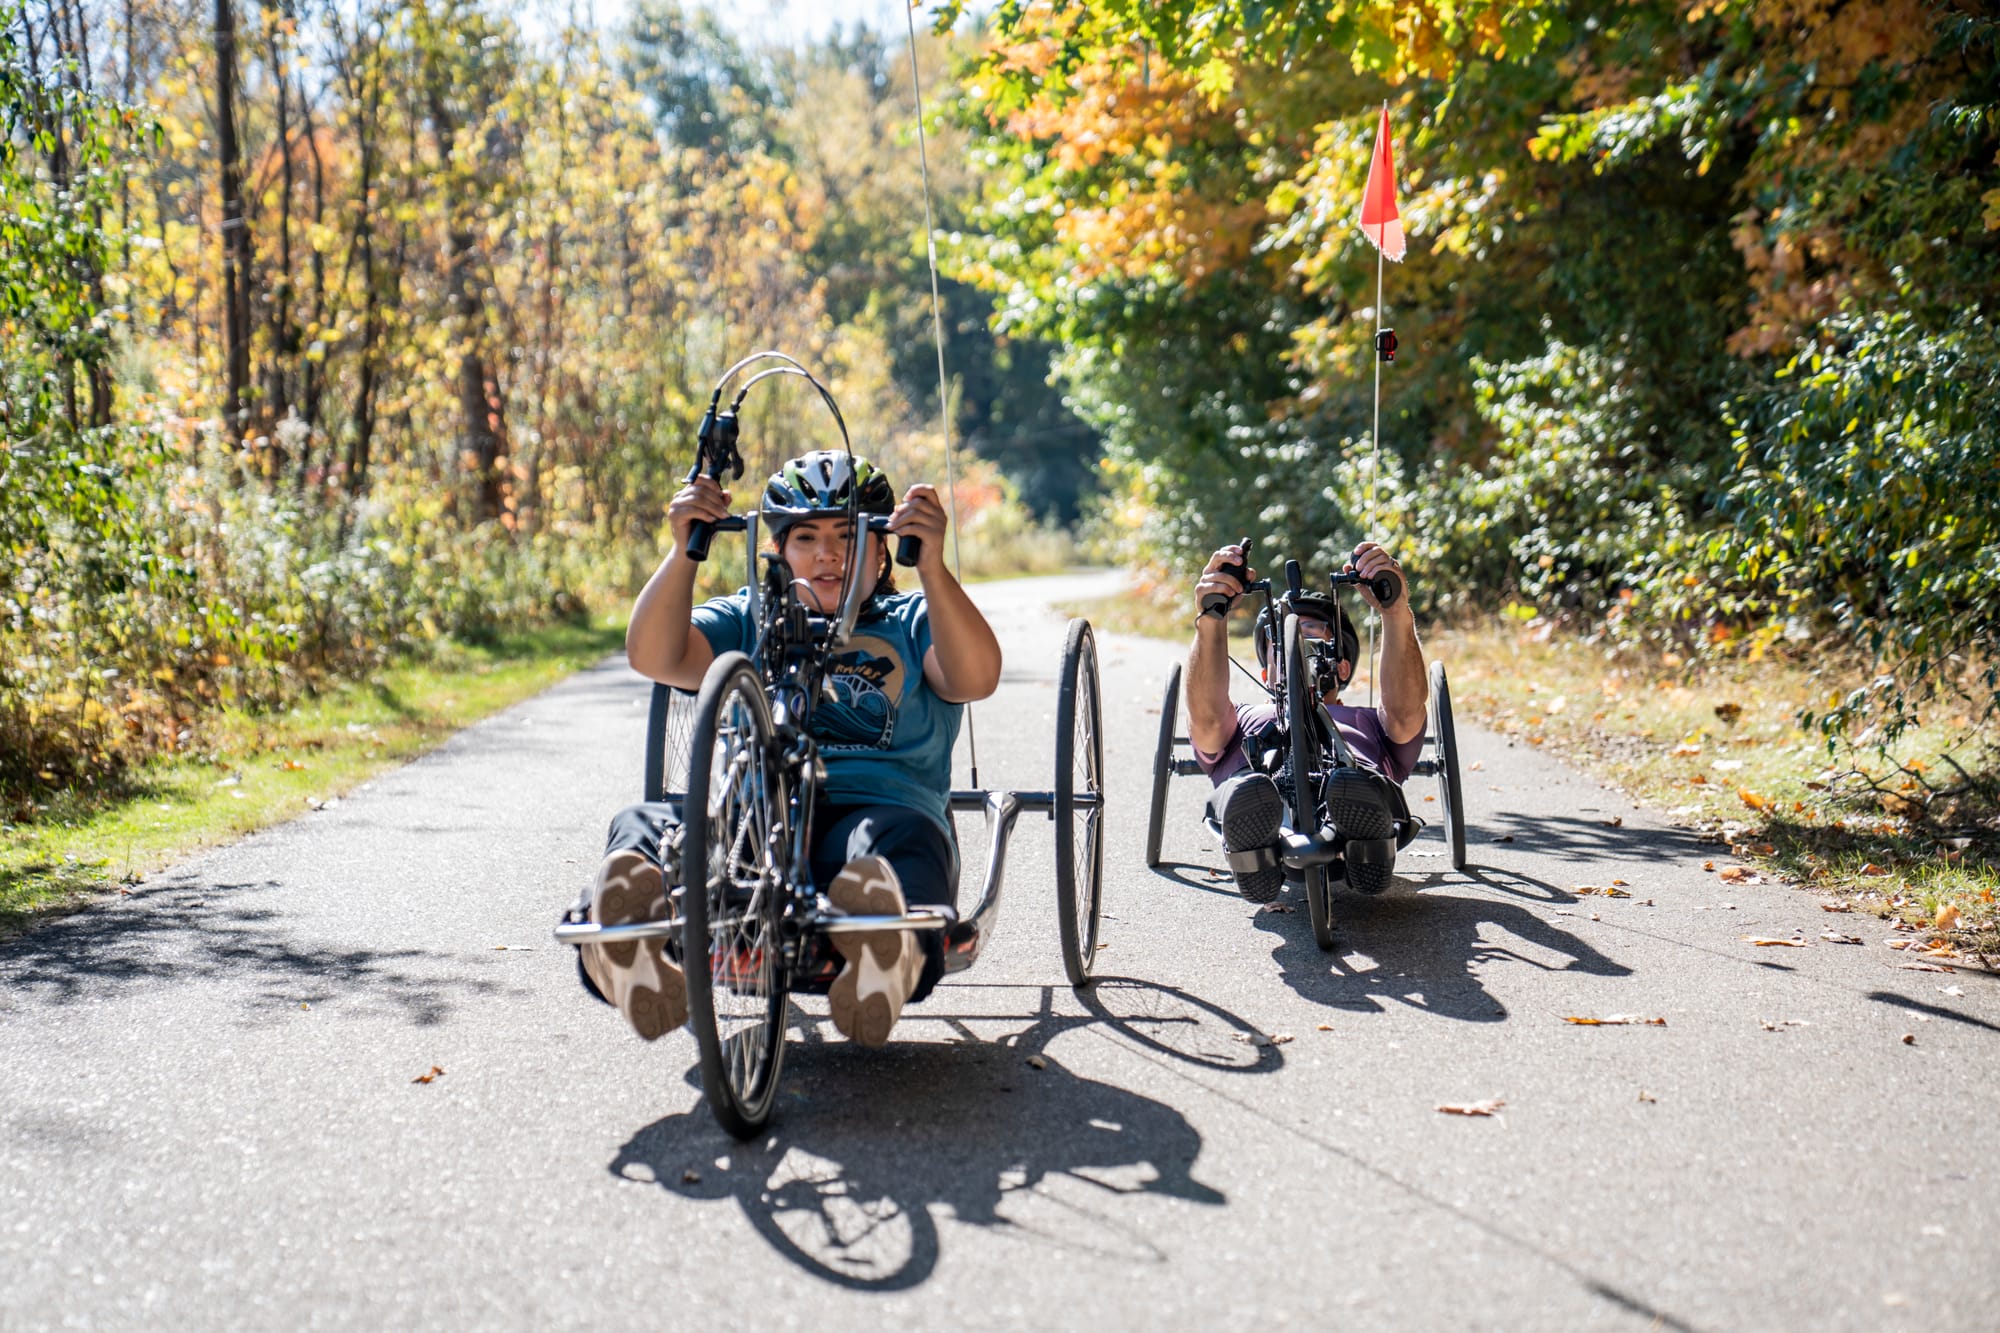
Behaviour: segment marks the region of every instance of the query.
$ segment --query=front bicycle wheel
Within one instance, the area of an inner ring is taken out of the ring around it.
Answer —
[[[1322,824],[1316,770],[1319,753],[1318,700],[1310,689],[1305,668],[1300,621],[1296,615],[1286,615],[1283,626],[1283,662],[1294,831],[1309,837],[1318,835]],[[1315,865],[1303,869],[1305,895],[1315,943],[1325,952],[1334,947],[1330,878],[1326,867]]]
[[[690,743],[683,852],[683,964],[686,970],[690,1019],[699,1045],[702,1085],[712,1112],[727,1131],[740,1139],[755,1136],[770,1117],[782,1061],[789,978],[781,956],[780,924],[789,883],[790,829],[782,774],[776,767],[772,718],[764,683],[746,656],[730,652],[710,666],[696,703]]]
[[[1101,910],[1103,761],[1098,670],[1092,631],[1086,619],[1071,620],[1059,679],[1055,789],[1056,861],[1060,937],[1066,975],[1074,988],[1088,983],[1098,943]]]

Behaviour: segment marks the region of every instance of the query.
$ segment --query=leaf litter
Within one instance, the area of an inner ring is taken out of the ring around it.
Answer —
[[[1563,1021],[1570,1024],[1585,1026],[1666,1026],[1667,1020],[1662,1016],[1651,1017],[1635,1014],[1618,1014],[1602,1017],[1573,1016],[1563,1016]]]
[[[1506,1102],[1501,1098],[1490,1098],[1474,1102],[1438,1104],[1435,1109],[1441,1113],[1472,1117],[1492,1117],[1497,1115]]]

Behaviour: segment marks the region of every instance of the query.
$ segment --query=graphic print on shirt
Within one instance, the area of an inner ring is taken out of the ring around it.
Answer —
[[[902,698],[905,670],[900,657],[888,642],[868,636],[855,636],[847,650],[834,658],[829,678],[835,698],[821,701],[815,710],[813,732],[825,750],[832,753],[889,748],[893,740],[897,705]]]

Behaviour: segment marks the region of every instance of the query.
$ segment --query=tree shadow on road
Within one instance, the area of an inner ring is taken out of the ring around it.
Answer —
[[[1155,1213],[1121,1211],[1119,1201],[1152,1194],[1214,1207],[1227,1199],[1192,1174],[1203,1141],[1181,1111],[1163,1102],[1074,1073],[1046,1051],[1055,1036],[1083,1029],[1203,1068],[1259,1074],[1280,1068],[1283,1056],[1241,1019],[1184,991],[1108,978],[1082,996],[1087,1015],[1056,1015],[1051,987],[1020,988],[1038,997],[1034,1014],[998,1018],[1018,1027],[995,1040],[981,1040],[967,1025],[995,1023],[994,1015],[909,1011],[961,1035],[948,1043],[907,1041],[873,1053],[822,1038],[819,1025],[793,1012],[795,1027],[777,1117],[766,1136],[745,1145],[727,1139],[703,1104],[639,1129],[608,1166],[618,1179],[648,1180],[681,1197],[709,1201],[734,1200],[757,1233],[806,1273],[844,1288],[874,1291],[908,1290],[928,1280],[940,1259],[937,1213],[1058,1249],[1164,1266],[1168,1256],[1146,1230]]]
[[[1631,975],[1631,969],[1525,907],[1492,897],[1461,895],[1442,887],[1370,897],[1336,890],[1334,901],[1336,948],[1323,953],[1314,942],[1302,892],[1294,887],[1280,900],[1291,912],[1264,910],[1255,915],[1256,926],[1279,937],[1271,956],[1280,964],[1282,979],[1304,999],[1334,1008],[1369,1013],[1397,1005],[1467,1022],[1499,1022],[1509,1015],[1504,1005],[1482,985],[1479,973],[1488,966],[1511,963],[1548,971],[1575,971],[1608,978]],[[1508,872],[1469,870],[1463,873],[1490,888],[1548,905],[1577,902],[1572,895],[1540,881]]]
[[[487,998],[504,992],[503,984],[449,977],[441,965],[450,956],[422,949],[368,948],[315,942],[301,937],[268,895],[282,887],[274,882],[170,884],[49,922],[0,946],[0,1011],[110,999],[155,988],[221,978],[257,988],[246,1007],[272,1010],[353,1001],[392,1010],[418,1026],[431,1026],[449,1017],[456,999]]]

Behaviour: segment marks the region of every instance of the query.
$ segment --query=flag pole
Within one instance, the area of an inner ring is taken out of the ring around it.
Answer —
[[[1379,442],[1381,395],[1381,335],[1383,328],[1383,298],[1384,286],[1386,223],[1382,223],[1377,238],[1378,261],[1377,294],[1375,305],[1375,335],[1370,346],[1374,352],[1374,393],[1371,444],[1368,526],[1363,539],[1376,535],[1379,525]],[[1372,609],[1368,622],[1368,652],[1370,661],[1369,708],[1374,709],[1379,663],[1377,657],[1376,630],[1380,612]],[[1386,100],[1383,101],[1381,124],[1386,125]]]

